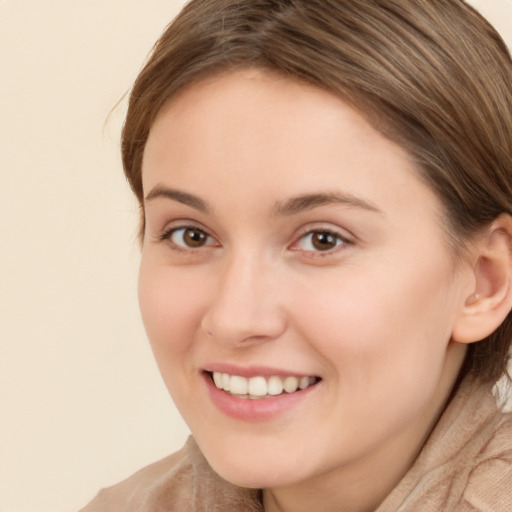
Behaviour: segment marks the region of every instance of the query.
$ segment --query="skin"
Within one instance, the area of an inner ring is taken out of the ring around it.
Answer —
[[[163,107],[150,131],[143,162],[146,226],[140,271],[139,298],[144,323],[164,381],[208,461],[221,476],[235,484],[263,489],[266,511],[373,511],[410,467],[444,406],[464,358],[465,345],[453,342],[452,331],[475,284],[469,265],[456,265],[442,227],[442,208],[435,194],[421,181],[405,151],[381,135],[360,114],[329,92],[253,69],[220,75],[188,87]],[[228,417],[213,404],[205,388],[203,370],[214,362],[246,368],[270,367],[322,378],[303,401],[268,420],[254,422]],[[311,233],[327,231],[333,235],[334,243],[325,250],[316,249]],[[188,246],[184,228],[191,226],[205,234],[202,246]],[[292,198],[323,193],[323,202],[300,209]],[[165,189],[179,191],[181,195],[160,193]]]

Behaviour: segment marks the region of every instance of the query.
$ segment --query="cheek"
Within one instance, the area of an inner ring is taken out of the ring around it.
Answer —
[[[139,273],[139,281],[138,290],[140,310],[147,335],[159,364],[162,364],[161,358],[168,354],[176,355],[187,350],[192,343],[194,333],[198,326],[201,307],[201,291],[188,280],[185,273],[178,271],[173,271],[169,267],[152,265],[145,262],[143,257]]]
[[[191,355],[200,325],[202,302],[205,290],[195,285],[186,272],[164,265],[150,265],[143,257],[139,273],[139,284],[138,291],[141,314],[150,345],[163,380],[178,409],[186,416],[195,402],[191,395],[192,391],[188,384],[196,372]]]
[[[446,282],[443,287],[429,279],[418,279],[404,273],[403,277],[367,272],[365,279],[345,276],[342,287],[332,287],[322,294],[309,293],[302,303],[302,315],[309,320],[300,322],[301,335],[309,341],[325,363],[325,382],[332,395],[342,404],[339,408],[323,412],[325,424],[333,424],[348,435],[371,441],[396,431],[416,417],[434,395],[442,372],[450,335],[450,323],[446,295]],[[358,418],[348,423],[345,418]]]
[[[366,266],[360,273],[356,267],[339,276],[331,276],[314,289],[309,289],[304,293],[296,293],[296,309],[303,312],[296,316],[305,337],[313,341],[318,352],[335,367],[340,378],[357,380],[360,385],[368,383],[371,374],[387,380],[395,378],[401,380],[414,377],[414,372],[430,371],[435,374],[435,368],[428,369],[429,363],[440,369],[445,350],[450,338],[454,306],[452,292],[442,265],[435,267],[436,272],[432,272],[432,266],[410,269],[405,266],[383,265],[372,269]]]

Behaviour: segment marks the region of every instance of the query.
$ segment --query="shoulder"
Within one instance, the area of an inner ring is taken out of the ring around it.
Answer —
[[[503,512],[512,510],[512,414],[499,410],[489,385],[474,382],[462,388],[457,398],[447,412],[445,420],[438,431],[434,431],[432,438],[433,442],[430,448],[435,463],[431,473],[434,485],[432,490],[437,489],[443,497],[441,502],[447,505],[446,510],[453,510],[457,512]],[[440,449],[445,455],[440,457]]]
[[[512,414],[499,411],[489,385],[466,381],[459,389],[441,417],[412,467],[395,489],[379,508],[377,512],[415,512],[419,510],[427,512],[449,511],[454,512],[506,512],[512,510]]]
[[[495,420],[487,432],[483,432],[481,449],[476,455],[473,460],[461,502],[461,510],[484,512],[512,511],[512,413],[497,413]]]
[[[449,509],[459,512],[503,512],[512,510],[512,414],[500,410],[492,393],[490,385],[474,382],[462,389],[447,415],[448,420],[434,438],[436,444],[450,456],[443,461],[438,459],[438,464],[433,473],[440,477],[444,474],[445,496],[446,503],[451,505]],[[436,453],[434,445],[432,453]],[[438,451],[435,458],[439,457]]]
[[[184,447],[179,451],[159,461],[144,468],[117,485],[101,490],[91,503],[79,512],[163,512],[199,512],[203,511],[216,512],[262,512],[261,495],[260,490],[240,488],[222,479],[210,466],[191,436]]]
[[[186,500],[190,497],[190,489],[193,484],[193,471],[190,453],[190,439],[182,449],[142,469],[123,481],[113,486],[101,490],[93,500],[79,512],[108,512],[117,511],[144,512],[162,509],[160,505],[167,504],[171,502],[177,506],[176,510],[187,510]]]

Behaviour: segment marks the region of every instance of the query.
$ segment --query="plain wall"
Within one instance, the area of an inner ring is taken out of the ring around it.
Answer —
[[[138,249],[135,239],[138,219],[137,206],[121,173],[118,139],[125,103],[114,110],[107,123],[108,114],[129,88],[156,38],[183,2],[179,0],[0,0],[0,405],[1,512],[54,512],[75,511],[92,498],[99,488],[117,482],[147,464],[182,446],[188,430],[176,412],[159,376],[140,321],[136,296]],[[512,2],[508,0],[473,0],[474,4],[486,13],[512,45]]]

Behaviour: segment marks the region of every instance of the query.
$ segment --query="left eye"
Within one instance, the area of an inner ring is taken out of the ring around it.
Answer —
[[[339,234],[324,230],[320,230],[318,231],[312,231],[304,235],[299,239],[298,244],[299,249],[306,251],[324,252],[332,250],[346,243],[346,242]]]
[[[212,238],[207,233],[200,229],[193,227],[185,227],[172,230],[168,239],[177,246],[190,249],[199,248],[207,245],[211,245],[214,243]]]

